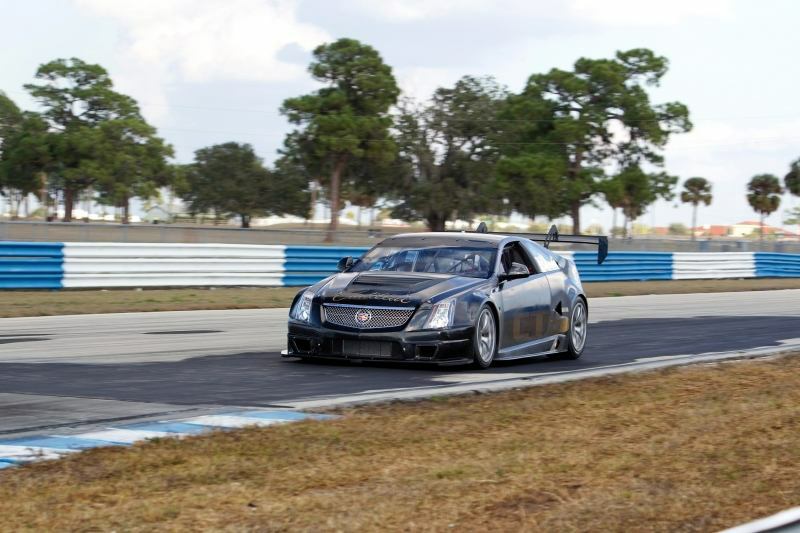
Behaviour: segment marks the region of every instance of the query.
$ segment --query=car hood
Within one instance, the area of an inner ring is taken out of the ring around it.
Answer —
[[[344,273],[336,275],[322,289],[319,294],[324,303],[335,303],[359,305],[394,306],[417,306],[426,301],[437,300],[439,295],[446,296],[487,281],[483,279],[441,274],[398,272],[362,272],[360,273]]]

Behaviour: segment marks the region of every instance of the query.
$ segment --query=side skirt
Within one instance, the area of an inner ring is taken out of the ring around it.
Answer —
[[[559,353],[566,350],[567,342],[566,334],[559,334],[544,339],[540,339],[508,350],[504,353],[500,351],[495,358],[496,361],[504,361],[543,356]]]

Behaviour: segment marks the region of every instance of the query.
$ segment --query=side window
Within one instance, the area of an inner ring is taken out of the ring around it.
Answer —
[[[501,258],[501,265],[502,271],[507,273],[514,262],[524,264],[532,274],[539,272],[536,266],[518,240],[516,241],[505,245]]]
[[[533,242],[524,242],[524,247],[534,259],[539,272],[550,272],[559,270],[559,266],[556,259],[550,251],[541,247]]]

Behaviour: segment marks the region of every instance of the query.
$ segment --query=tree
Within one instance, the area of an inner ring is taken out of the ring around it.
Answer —
[[[784,219],[783,223],[789,225],[800,225],[800,206],[799,206],[792,209],[788,210],[784,213]]]
[[[520,96],[533,108],[545,109],[549,103],[551,113],[537,141],[528,143],[526,152],[552,154],[556,149],[564,167],[563,201],[559,206],[562,213],[569,213],[573,220],[573,232],[580,233],[580,208],[598,192],[603,169],[614,162],[622,169],[645,162],[656,165],[664,164],[660,152],[672,134],[689,131],[692,127],[686,105],[676,102],[653,105],[644,86],[657,86],[667,70],[668,60],[644,48],[617,52],[614,59],[579,59],[571,72],[553,68],[549,73],[532,75]]]
[[[682,223],[671,223],[668,228],[668,234],[673,235],[679,236],[683,236],[693,232]]]
[[[764,231],[764,218],[779,208],[781,199],[780,195],[783,191],[779,180],[776,176],[769,174],[761,174],[753,177],[748,184],[748,193],[747,198],[750,205],[760,216],[760,239],[763,243]]]
[[[800,196],[800,159],[793,162],[790,167],[790,171],[786,175],[784,180],[787,191],[794,195]]]
[[[0,149],[1,151],[5,138],[23,121],[23,113],[19,108],[4,92],[0,91]]]
[[[172,148],[156,135],[155,129],[137,116],[102,122],[94,131],[96,138],[95,148],[97,169],[94,173],[97,182],[95,186],[99,194],[98,200],[102,203],[123,208],[122,223],[129,224],[130,210],[130,199],[135,196],[146,199],[157,195],[159,188],[169,185],[174,175],[166,159],[174,154]]]
[[[359,208],[357,219],[358,225],[361,226],[361,208],[369,208],[373,211],[380,199],[387,196],[387,191],[391,191],[403,177],[400,165],[393,165],[366,159],[361,159],[349,166],[346,176],[342,179],[342,197],[347,198],[349,202]],[[374,223],[371,218],[370,226]]]
[[[712,186],[705,178],[699,177],[693,177],[686,180],[683,185],[684,189],[681,193],[680,198],[683,203],[689,203],[693,205],[693,210],[691,230],[692,240],[695,240],[695,230],[697,226],[697,213],[698,205],[703,204],[707,206],[711,204],[713,198],[712,193]]]
[[[213,211],[216,216],[236,215],[240,218],[242,228],[249,228],[251,217],[264,214],[282,214],[305,209],[306,198],[297,194],[308,184],[304,179],[299,183],[290,173],[281,173],[280,166],[277,174],[266,169],[249,144],[230,142],[201,149],[195,152],[195,162],[182,171],[183,176],[180,180],[183,184],[179,192],[194,213]]]
[[[611,230],[612,236],[617,236],[617,210],[622,209],[624,205],[625,193],[622,180],[618,179],[607,179],[599,185],[599,189],[605,200],[612,209],[612,226]],[[621,233],[623,237],[627,235],[627,220]]]
[[[138,120],[144,122],[134,100],[113,90],[113,84],[106,70],[99,65],[87,63],[77,58],[55,60],[40,66],[34,76],[41,84],[26,84],[26,88],[43,108],[42,116],[47,122],[51,132],[48,137],[52,158],[50,170],[55,185],[64,193],[64,221],[71,221],[74,202],[78,193],[94,185],[98,178],[107,175],[108,171],[99,164],[102,149],[98,143],[103,137],[97,130],[101,124],[116,120]]]
[[[20,205],[29,194],[34,193],[41,189],[43,185],[43,179],[42,174],[51,160],[51,154],[49,150],[47,124],[37,114],[25,112],[20,115],[19,121],[2,133],[2,145],[0,145],[0,192],[10,200],[12,207],[12,217],[17,218]]]
[[[508,203],[509,208],[533,218],[542,214],[552,219],[562,216],[565,212],[569,185],[564,178],[567,168],[561,147],[548,140],[553,131],[555,107],[553,103],[524,92],[520,95],[510,94],[500,106],[495,127],[501,156],[496,166],[497,186]]]
[[[310,94],[285,100],[281,110],[293,124],[300,126],[301,130],[294,132],[296,146],[300,146],[304,157],[313,160],[313,166],[326,171],[325,186],[329,192],[331,219],[326,241],[331,242],[338,227],[341,181],[349,166],[362,159],[388,163],[396,156],[396,148],[389,134],[391,123],[389,108],[396,103],[399,91],[391,69],[373,48],[356,40],[343,38],[320,46],[313,51],[314,60],[308,68],[313,78],[326,86]]]
[[[0,193],[9,199],[13,219],[18,216],[19,207],[24,198],[38,190],[41,186],[40,174],[50,158],[46,143],[47,125],[36,113],[22,112],[13,101],[0,91]]]
[[[484,212],[500,206],[500,195],[494,180],[494,165],[499,155],[494,139],[494,120],[506,92],[492,79],[465,76],[451,88],[440,88],[435,91],[430,105],[420,106],[407,101],[403,103],[396,124],[402,174],[393,192],[400,202],[393,210],[394,216],[406,219],[423,219],[432,231],[443,231],[447,221],[453,217],[470,219],[475,213]]]
[[[629,222],[641,216],[645,212],[647,207],[659,199],[671,200],[674,196],[673,189],[678,179],[663,172],[653,173],[646,173],[636,164],[625,168],[616,175],[600,184],[600,188],[609,204],[614,208],[620,208],[625,216],[624,235],[627,236]]]

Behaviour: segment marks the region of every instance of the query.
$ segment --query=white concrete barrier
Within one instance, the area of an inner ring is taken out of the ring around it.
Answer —
[[[744,278],[755,277],[756,273],[755,255],[751,252],[707,253],[687,253],[677,252],[672,254],[673,258],[673,270],[672,279],[678,280],[685,279],[705,279]]]

